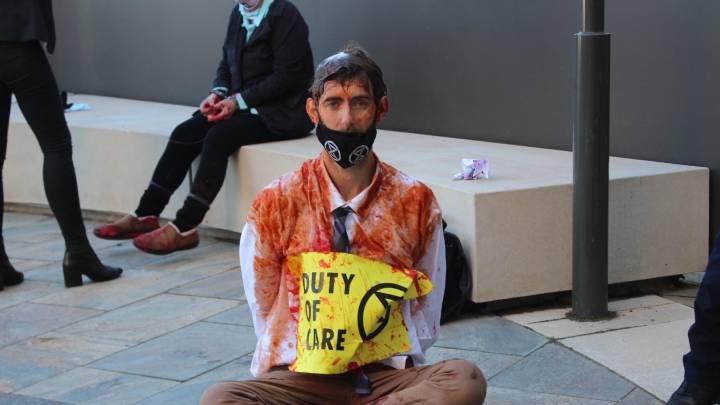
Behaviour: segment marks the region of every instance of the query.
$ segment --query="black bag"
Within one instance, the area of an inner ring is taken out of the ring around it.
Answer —
[[[447,225],[443,219],[443,224],[446,254],[446,283],[445,287],[441,313],[441,324],[461,314],[464,305],[468,299],[472,285],[471,280],[471,271],[458,236],[445,230]]]

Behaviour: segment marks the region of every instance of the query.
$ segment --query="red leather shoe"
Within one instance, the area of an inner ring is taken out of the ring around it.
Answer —
[[[150,216],[138,218],[132,215],[127,215],[110,224],[101,226],[94,229],[93,232],[98,238],[116,240],[125,239],[132,239],[140,235],[150,232],[159,228],[158,218],[154,216]]]
[[[144,252],[153,254],[162,255],[168,254],[176,251],[192,249],[198,246],[199,242],[199,235],[197,229],[192,230],[181,234],[170,222],[168,224],[154,231],[139,236],[132,241],[135,247]]]

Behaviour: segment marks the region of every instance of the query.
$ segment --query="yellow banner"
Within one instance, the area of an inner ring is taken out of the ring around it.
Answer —
[[[322,374],[338,374],[410,350],[410,344],[401,309],[401,301],[423,296],[432,290],[432,285],[427,276],[415,270],[395,268],[387,264],[347,253],[304,253],[288,259],[289,272],[300,284],[300,310],[296,360],[290,367],[292,371]]]

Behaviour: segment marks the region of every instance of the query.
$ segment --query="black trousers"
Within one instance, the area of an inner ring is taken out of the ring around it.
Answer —
[[[19,106],[38,141],[43,155],[43,180],[45,192],[50,206],[58,222],[68,250],[76,252],[91,251],[81,213],[75,172],[72,157],[71,136],[65,120],[63,109],[54,75],[39,42],[0,42],[0,173],[5,159],[11,102],[11,94],[15,94]],[[2,179],[0,175],[0,228],[2,224],[3,199],[2,188]],[[2,255],[6,255],[2,243]]]
[[[144,193],[135,212],[137,216],[159,215],[167,204],[172,194],[180,185],[191,164],[196,157],[200,156],[199,166],[192,183],[190,193],[183,206],[177,213],[173,223],[183,232],[197,227],[202,221],[208,209],[220,190],[225,177],[229,157],[243,145],[282,140],[293,138],[286,135],[272,134],[259,117],[241,110],[228,119],[211,124],[201,113],[197,112],[188,120],[178,125],[172,133],[166,148],[157,165],[150,184]]]
[[[691,351],[684,356],[685,379],[696,384],[716,386],[720,380],[720,234],[718,234],[706,268],[705,274],[696,297],[694,309],[695,315],[695,323],[691,327],[688,333]]]

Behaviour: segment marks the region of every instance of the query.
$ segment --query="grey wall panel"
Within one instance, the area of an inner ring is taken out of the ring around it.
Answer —
[[[616,1],[608,2],[607,28],[612,34],[611,154],[622,156],[710,167],[712,192],[710,200],[712,233],[720,231],[720,109],[720,78],[717,74],[720,64],[720,2],[710,1],[641,0],[632,2]]]
[[[61,87],[70,91],[190,105],[198,104],[206,96],[219,59],[228,16],[232,3],[228,1],[160,0],[143,1],[139,0],[62,0],[54,2],[59,42],[52,59]]]
[[[571,146],[572,77],[574,62],[572,34],[579,30],[580,0],[458,0],[443,2],[424,0],[294,0],[309,24],[316,62],[354,39],[367,48],[385,69],[391,97],[391,112],[383,128],[569,150]],[[720,231],[720,80],[720,2],[713,0],[607,0],[606,27],[612,35],[611,153],[620,156],[706,166],[713,168],[711,212],[714,232]],[[59,0],[55,2],[59,42],[52,60],[62,87],[71,91],[193,105],[204,97],[212,80],[232,1],[150,0]]]

